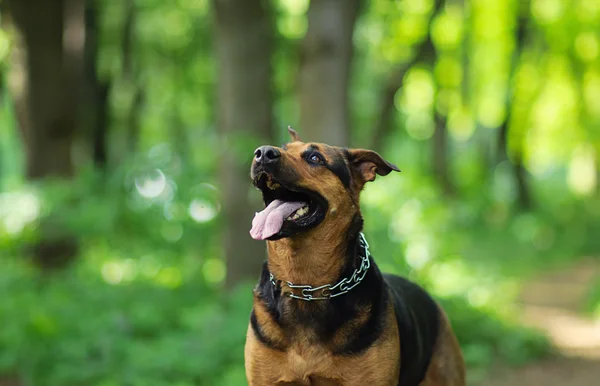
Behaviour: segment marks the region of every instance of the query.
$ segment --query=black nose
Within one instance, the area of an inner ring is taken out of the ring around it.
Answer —
[[[278,162],[281,156],[280,151],[274,147],[270,146],[262,146],[256,149],[254,153],[256,162],[265,164]]]

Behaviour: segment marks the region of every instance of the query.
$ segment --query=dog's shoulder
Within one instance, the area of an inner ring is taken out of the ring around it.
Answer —
[[[438,305],[428,293],[418,285],[403,277],[385,273],[383,277],[388,287],[394,306],[401,344],[401,371],[399,384],[406,385],[416,385],[423,379],[431,359],[439,330],[440,314]]]

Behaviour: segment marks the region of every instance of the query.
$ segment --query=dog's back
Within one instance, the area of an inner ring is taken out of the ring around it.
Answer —
[[[382,274],[392,296],[399,331],[401,354],[400,376],[398,385],[407,386],[417,386],[425,377],[433,353],[439,330],[439,308],[433,299],[419,286],[402,277],[390,274]]]

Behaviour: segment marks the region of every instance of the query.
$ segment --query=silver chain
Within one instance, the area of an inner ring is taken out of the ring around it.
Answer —
[[[327,284],[317,287],[313,287],[309,285],[297,285],[288,281],[284,282],[286,286],[292,289],[301,289],[301,295],[297,295],[293,292],[289,293],[289,297],[296,299],[308,301],[321,300],[327,300],[344,294],[348,292],[358,285],[365,277],[370,267],[370,257],[369,246],[363,233],[359,232],[359,242],[365,253],[361,258],[361,263],[359,268],[354,270],[353,274],[348,278],[344,278],[335,285]],[[270,280],[275,288],[277,285],[276,281],[272,273],[270,274]],[[318,291],[322,291],[318,296],[314,296]]]

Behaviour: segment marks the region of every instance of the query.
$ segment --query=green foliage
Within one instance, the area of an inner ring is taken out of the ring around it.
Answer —
[[[243,347],[251,302],[251,285],[242,285],[232,295],[225,297],[205,285],[202,275],[191,275],[183,283],[173,286],[142,274],[131,280],[109,285],[110,267],[105,261],[100,270],[94,266],[98,261],[89,259],[71,270],[45,276],[29,268],[13,256],[6,256],[0,261],[6,268],[0,278],[0,290],[7,299],[0,304],[0,319],[4,321],[0,337],[0,374],[17,374],[31,385],[200,385],[204,384],[230,386],[244,384]],[[546,340],[519,327],[500,321],[496,315],[478,310],[460,298],[442,299],[463,348],[466,361],[471,369],[488,365],[498,357],[518,364],[544,354],[548,348]],[[134,262],[134,270],[144,271],[143,262]],[[182,264],[174,268],[183,271],[190,268]]]
[[[524,328],[502,319],[492,311],[485,312],[470,305],[462,298],[448,298],[440,300],[442,305],[451,318],[452,324],[463,347],[463,354],[469,368],[489,365],[499,358],[513,365],[521,365],[535,359],[546,355],[551,351],[551,347],[547,339],[537,331]]]
[[[174,288],[140,279],[117,285],[107,284],[96,272],[92,273],[81,266],[46,277],[26,268],[12,256],[4,256],[1,262],[6,269],[0,279],[0,290],[4,299],[0,306],[0,319],[4,321],[0,337],[0,374],[6,373],[19,374],[23,380],[33,385],[174,385],[220,384],[220,379],[236,380],[231,384],[239,384],[239,374],[243,366],[243,347],[252,291],[249,286],[243,286],[228,299],[205,286],[202,279],[189,280]]]
[[[596,319],[600,319],[600,277],[595,282],[590,289],[586,300],[585,307],[584,311],[592,317]]]
[[[1,257],[0,292],[6,300],[0,303],[0,320],[6,321],[0,336],[0,374],[16,374],[32,385],[131,385],[204,384],[230,386],[244,384],[243,347],[251,302],[251,285],[244,285],[227,297],[219,289],[223,279],[223,265],[216,232],[217,218],[198,224],[189,211],[190,199],[201,197],[210,202],[210,189],[195,197],[196,185],[173,172],[168,163],[156,163],[179,192],[169,200],[141,196],[152,192],[153,184],[128,184],[130,176],[117,173],[111,178],[125,177],[125,182],[107,183],[104,191],[96,191],[92,176],[82,178],[67,189],[58,183],[24,197],[40,199],[40,207],[53,206],[62,212],[61,221],[79,236],[83,249],[78,263],[68,271],[41,274],[23,259],[23,246],[36,235],[35,220],[25,225],[21,233],[1,233],[0,243],[12,246],[12,253]],[[412,200],[397,200],[383,179],[370,185],[364,196],[366,230],[375,258],[384,270],[407,275],[425,285],[441,302],[448,314],[462,346],[470,371],[486,368],[498,359],[518,365],[546,354],[550,348],[546,339],[535,332],[521,327],[511,318],[514,284],[494,268],[502,265],[502,253],[530,255],[529,266],[539,264],[531,239],[513,252],[507,247],[496,252],[495,245],[514,243],[514,233],[489,231],[496,237],[490,241],[480,218],[458,214],[475,208],[453,208],[438,199],[435,188],[406,176],[402,189]],[[465,258],[476,250],[494,252],[482,262],[474,262],[482,253]],[[171,204],[185,208],[174,211],[172,218],[164,215]],[[435,250],[425,252],[421,249],[429,239]],[[171,234],[168,230],[174,221],[182,230]],[[73,205],[70,199],[73,195],[86,198]],[[430,252],[428,262],[418,259]],[[481,231],[465,232],[474,227]]]
[[[379,266],[386,271],[402,274],[424,285],[444,305],[459,339],[471,374],[499,360],[518,365],[550,353],[547,338],[518,324],[514,302],[521,282],[540,270],[600,251],[600,197],[598,188],[600,105],[600,2],[587,0],[457,1],[411,0],[372,0],[365,7],[354,32],[355,55],[349,95],[353,145],[363,147],[373,142],[375,124],[392,86],[392,117],[381,153],[404,172],[369,183],[361,200],[368,240]],[[137,0],[130,2],[99,2],[99,30],[98,76],[111,82],[108,168],[102,173],[93,170],[84,151],[75,152],[79,172],[75,180],[24,184],[25,152],[10,96],[3,95],[0,122],[0,375],[16,375],[30,386],[203,385],[231,386],[244,384],[243,347],[251,301],[251,285],[243,285],[232,294],[224,295],[225,266],[220,234],[223,202],[217,185],[218,149],[225,146],[244,162],[262,139],[249,134],[220,139],[215,128],[216,72],[213,17],[208,0]],[[272,59],[276,144],[287,138],[284,127],[299,122],[296,88],[300,42],[307,28],[308,0],[271,0],[276,51]],[[76,265],[63,272],[40,273],[29,264],[30,246],[42,238],[74,235],[81,248]],[[432,170],[432,139],[438,119],[443,119],[448,132],[448,170],[456,190],[453,198],[443,194]],[[534,205],[526,211],[520,208],[514,163],[521,158]],[[8,32],[0,29],[0,69],[5,79],[13,40]],[[508,125],[508,160],[498,159],[499,126]],[[588,310],[600,318],[600,283],[590,290]],[[144,96],[140,112],[132,108],[138,91]],[[140,120],[139,132],[129,145],[135,119]],[[126,20],[133,15],[133,29],[126,35]],[[419,55],[430,39],[432,53]],[[516,40],[523,22],[526,36]]]

